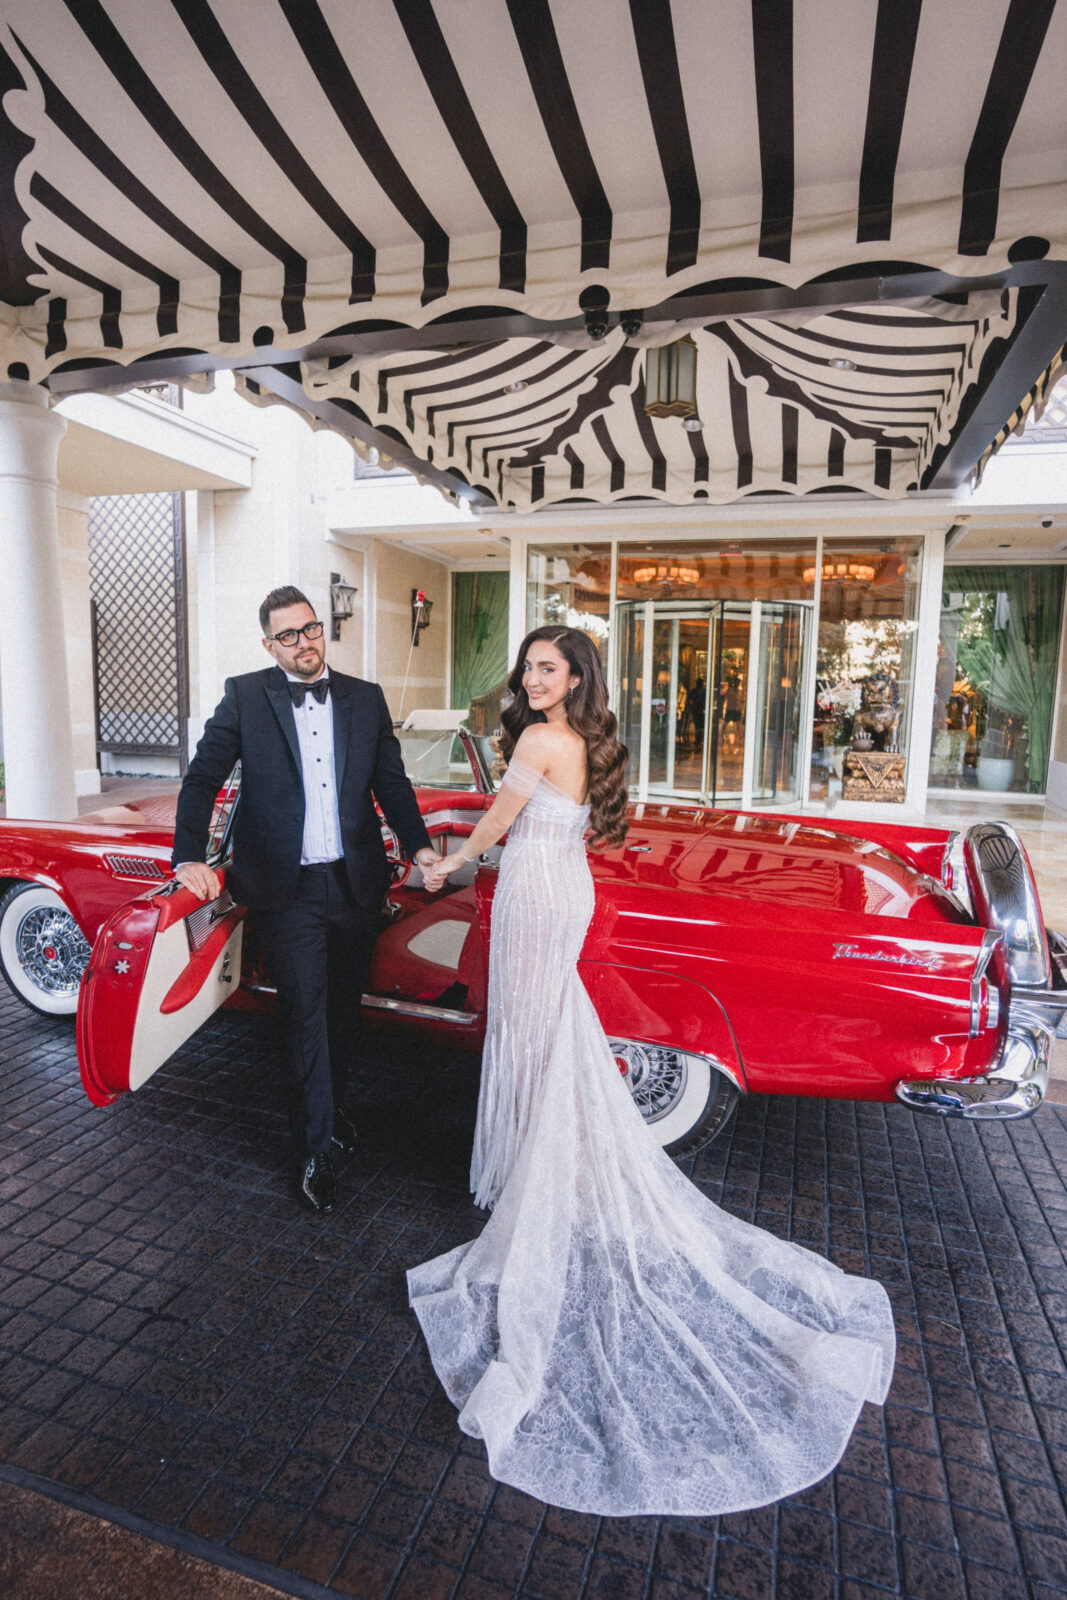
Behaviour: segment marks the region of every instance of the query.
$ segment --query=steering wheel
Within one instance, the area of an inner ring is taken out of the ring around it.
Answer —
[[[386,857],[391,873],[390,889],[404,886],[412,874],[412,863],[401,853],[398,841],[392,831],[383,824],[382,834],[386,852]]]

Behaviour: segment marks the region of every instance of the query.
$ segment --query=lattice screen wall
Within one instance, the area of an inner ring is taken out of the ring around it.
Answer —
[[[181,495],[175,492],[93,498],[89,518],[89,560],[93,618],[98,750],[118,755],[167,755],[177,757],[182,772],[186,766],[188,706]]]

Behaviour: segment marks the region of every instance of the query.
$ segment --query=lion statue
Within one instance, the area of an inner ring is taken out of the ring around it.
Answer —
[[[897,739],[900,720],[900,699],[897,681],[884,671],[878,671],[869,675],[863,682],[861,690],[861,707],[854,715],[852,742],[853,748],[857,748],[857,735],[860,735],[860,746],[868,744],[863,731],[870,737],[873,748],[884,752],[897,753]]]

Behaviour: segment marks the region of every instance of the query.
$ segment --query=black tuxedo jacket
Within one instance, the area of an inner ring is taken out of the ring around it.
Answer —
[[[242,764],[240,799],[234,826],[232,879],[234,899],[252,909],[282,910],[296,898],[302,849],[305,801],[296,726],[286,675],[276,667],[227,679],[223,700],[207,723],[179,794],[172,864],[204,860],[216,794],[239,758]],[[357,903],[369,905],[382,898],[390,877],[375,799],[409,857],[430,844],[380,686],[331,670],[330,683],[340,833],[349,882]]]

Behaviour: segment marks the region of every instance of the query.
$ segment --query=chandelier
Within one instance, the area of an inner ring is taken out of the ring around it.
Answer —
[[[696,584],[700,579],[700,571],[698,567],[686,566],[674,560],[651,563],[633,570],[633,581],[640,585],[663,583]]]
[[[838,581],[861,582],[869,582],[873,580],[876,570],[873,565],[856,561],[835,561],[831,559],[824,561],[821,571],[821,581],[826,582]],[[803,569],[802,579],[806,583],[814,583],[817,569],[813,566]]]

